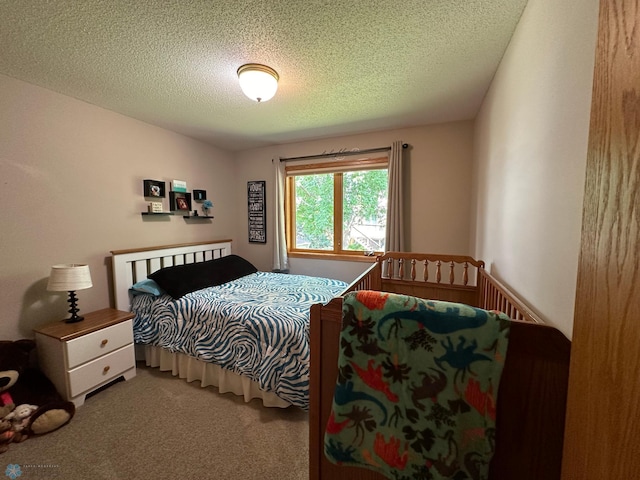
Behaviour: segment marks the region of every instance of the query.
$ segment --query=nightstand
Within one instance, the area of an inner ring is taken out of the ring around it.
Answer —
[[[127,381],[136,375],[132,321],[134,314],[108,308],[84,314],[84,320],[76,323],[66,323],[62,321],[53,322],[34,329],[36,340],[40,368],[54,384],[61,395],[78,407],[84,404],[86,395],[121,376]]]

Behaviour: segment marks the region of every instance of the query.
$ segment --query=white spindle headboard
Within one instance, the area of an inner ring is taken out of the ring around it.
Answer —
[[[115,308],[124,311],[130,311],[130,301],[128,291],[131,285],[146,278],[150,274],[159,269],[170,266],[200,262],[222,257],[231,254],[231,240],[221,240],[217,241],[189,243],[123,250],[117,250],[111,251],[112,256],[113,280],[115,303]]]

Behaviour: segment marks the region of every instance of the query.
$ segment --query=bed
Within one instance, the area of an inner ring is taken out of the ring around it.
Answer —
[[[463,303],[488,310],[499,310],[512,318],[508,352],[501,379],[497,408],[495,451],[489,467],[489,478],[493,480],[554,480],[560,478],[566,400],[569,368],[570,342],[560,331],[547,325],[515,295],[486,271],[483,262],[470,257],[392,252],[378,258],[374,265],[348,287],[348,291],[365,290],[399,293],[421,298]],[[324,435],[331,408],[336,381],[343,299],[340,295],[327,304],[315,304],[311,309],[310,465],[310,480],[383,480],[383,475],[367,469],[333,465],[324,456]]]
[[[200,380],[202,386],[214,385],[222,392],[231,392],[244,397],[245,401],[260,397],[266,407],[296,406],[308,411],[309,365],[309,311],[312,304],[328,302],[347,288],[346,282],[325,278],[259,271],[246,260],[231,253],[231,241],[196,243],[112,252],[115,296],[117,309],[134,312],[134,340],[138,348],[138,358],[144,359],[149,366],[167,370],[189,381]]]

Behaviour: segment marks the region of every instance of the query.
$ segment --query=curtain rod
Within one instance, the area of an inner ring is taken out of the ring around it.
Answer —
[[[313,155],[293,157],[280,158],[280,162],[291,161],[313,159],[331,157],[342,156],[357,155],[369,153],[388,151],[391,150],[391,147],[378,147],[380,148],[375,148],[356,151],[346,151],[327,153]],[[406,142],[402,146],[404,150],[409,146]]]

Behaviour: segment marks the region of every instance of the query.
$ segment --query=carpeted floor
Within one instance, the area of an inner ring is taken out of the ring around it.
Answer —
[[[0,478],[10,478],[6,470],[9,465],[20,467],[18,480],[35,479],[151,479],[300,480],[308,478],[308,414],[297,408],[280,409],[266,408],[257,400],[247,403],[232,394],[220,395],[214,387],[201,388],[198,382],[188,383],[165,372],[149,368],[139,363],[136,377],[130,381],[113,384],[88,399],[68,425],[47,435],[31,438],[20,444],[12,444],[8,452],[0,455]]]

